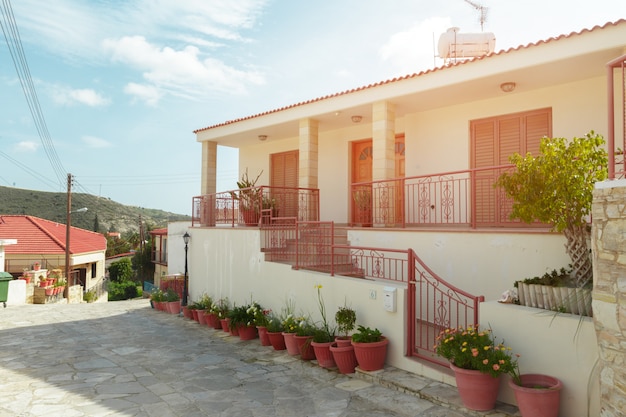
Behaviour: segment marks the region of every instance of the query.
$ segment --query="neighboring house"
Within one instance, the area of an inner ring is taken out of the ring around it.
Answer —
[[[167,228],[161,228],[150,231],[152,238],[152,252],[151,259],[155,266],[153,280],[154,285],[159,286],[161,278],[168,275],[168,232]]]
[[[35,263],[39,263],[42,270],[65,269],[66,249],[66,225],[32,216],[18,215],[0,215],[0,239],[15,239],[18,243],[4,247],[5,257],[4,269],[16,277],[21,275],[24,270],[31,270]],[[76,285],[82,285],[85,291],[99,284],[105,273],[106,238],[101,234],[71,226],[70,243],[70,261],[73,273],[72,282]]]
[[[517,280],[568,266],[569,260],[563,247],[565,239],[542,224],[529,225],[508,219],[511,204],[493,184],[513,153],[536,153],[542,136],[578,138],[593,130],[607,137],[610,160],[624,145],[623,71],[606,64],[626,62],[626,20],[621,21],[420,72],[196,130],[197,141],[202,145],[201,195],[194,199],[190,249],[190,298],[195,299],[205,293],[239,302],[254,299],[278,312],[288,298],[304,311],[316,315],[315,283],[324,283],[326,301],[332,313],[337,306],[350,303],[357,311],[358,323],[382,329],[392,341],[387,363],[446,381],[445,370],[428,366],[430,337],[420,341],[421,329],[435,329],[474,319],[470,303],[454,288],[429,299],[424,294],[444,286],[436,276],[463,290],[493,302]],[[231,193],[216,189],[217,145],[239,148],[239,172],[252,180],[261,172],[257,188]],[[586,388],[597,351],[583,348],[582,375],[568,373],[577,367],[568,362],[555,371],[577,395],[567,398],[567,407],[587,407]],[[339,239],[343,249],[310,240],[289,246],[316,228],[322,230],[331,221],[336,229],[324,239]],[[359,267],[342,276],[336,260],[325,261],[337,249],[344,250],[347,267]],[[553,357],[535,360],[547,371],[570,358],[560,350]],[[405,254],[398,272],[391,260],[410,248],[421,261]],[[306,255],[326,265],[313,273]],[[454,312],[451,300],[459,298],[463,308]],[[521,349],[534,350],[531,337]],[[497,329],[502,336],[516,329]],[[480,321],[486,325],[490,317],[481,314]],[[624,171],[611,162],[610,170]],[[268,260],[289,262],[297,268]],[[393,299],[391,307],[381,300]],[[301,253],[305,246],[313,252]],[[583,380],[584,387],[573,386]]]

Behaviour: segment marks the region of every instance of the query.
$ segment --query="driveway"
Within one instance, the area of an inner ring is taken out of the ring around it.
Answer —
[[[315,364],[260,345],[258,340],[244,341],[186,319],[151,309],[148,300],[86,304],[24,305],[12,306],[0,310],[0,416],[20,417],[41,416],[153,416],[157,417],[182,416],[264,417],[269,416],[342,416],[377,417],[388,416],[457,417],[470,416],[399,391],[321,368]]]

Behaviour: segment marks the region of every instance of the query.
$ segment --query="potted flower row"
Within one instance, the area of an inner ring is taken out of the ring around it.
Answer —
[[[513,355],[510,348],[496,342],[490,329],[480,329],[478,325],[465,328],[443,330],[437,338],[435,349],[438,355],[450,361],[450,367],[454,372],[459,394],[464,405],[471,410],[485,411],[493,409],[497,400],[502,375],[510,375],[509,385],[513,390],[522,417],[558,417],[562,384],[558,379],[550,376],[537,374],[520,374],[517,359],[518,355]]]
[[[156,310],[166,312],[172,314],[180,314],[181,304],[180,298],[177,292],[172,289],[169,289],[165,292],[159,289],[152,291],[150,299],[153,306]]]

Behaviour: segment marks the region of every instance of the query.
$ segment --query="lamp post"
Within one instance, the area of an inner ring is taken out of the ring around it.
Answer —
[[[187,306],[188,300],[188,245],[191,236],[186,231],[183,238],[185,245],[185,258],[184,281],[184,288],[183,293],[182,306]]]
[[[88,208],[84,207],[74,211],[71,211],[71,201],[68,197],[68,205],[67,218],[66,231],[65,254],[65,269],[67,281],[67,286],[68,304],[69,302],[69,289],[72,285],[71,269],[70,252],[70,241],[71,219],[71,213],[80,213],[88,211]]]

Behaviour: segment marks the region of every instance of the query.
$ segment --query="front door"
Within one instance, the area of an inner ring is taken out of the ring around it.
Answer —
[[[352,147],[352,183],[361,183],[366,182],[368,183],[372,181],[372,157],[373,151],[371,139],[361,141],[353,142]],[[353,224],[368,226],[372,224],[372,216],[371,185],[352,187],[351,194],[351,201],[352,213],[351,218]]]

